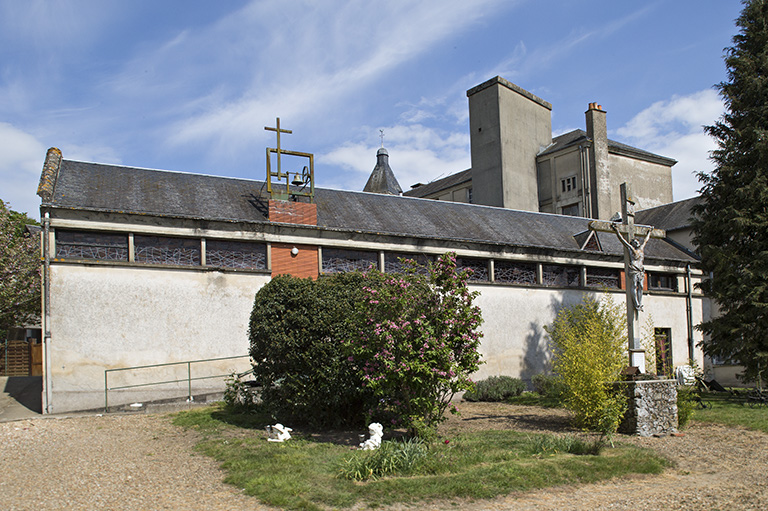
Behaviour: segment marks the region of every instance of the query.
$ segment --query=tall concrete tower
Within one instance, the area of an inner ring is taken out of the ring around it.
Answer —
[[[551,116],[551,104],[510,82],[497,76],[467,91],[469,103],[473,203],[530,211],[539,211],[536,163],[537,153],[552,143]]]

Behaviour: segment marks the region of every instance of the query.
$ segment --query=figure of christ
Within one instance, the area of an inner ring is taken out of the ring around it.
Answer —
[[[629,273],[627,281],[627,285],[632,285],[631,291],[632,301],[636,310],[643,311],[642,298],[645,276],[644,265],[644,250],[651,235],[651,229],[648,230],[642,243],[637,239],[628,242],[621,233],[617,224],[611,224],[619,239],[628,251],[630,260],[628,269]]]

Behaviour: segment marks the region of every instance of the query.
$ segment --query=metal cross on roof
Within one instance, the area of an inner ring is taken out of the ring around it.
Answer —
[[[264,130],[276,132],[277,142],[277,148],[266,148],[267,187],[270,197],[277,200],[286,200],[300,196],[310,197],[310,201],[314,201],[314,156],[310,153],[286,150],[281,147],[281,133],[292,134],[292,130],[288,130],[280,128],[280,119],[279,116],[276,120],[276,127],[265,126]],[[309,159],[309,165],[298,171],[282,171],[281,155],[295,156]],[[285,192],[281,189],[273,190],[272,183],[273,176],[279,181],[285,180]],[[276,153],[277,167],[276,173],[271,168],[271,153]],[[306,190],[309,184],[309,191]],[[291,181],[290,176],[294,176]],[[292,191],[291,186],[295,187]]]

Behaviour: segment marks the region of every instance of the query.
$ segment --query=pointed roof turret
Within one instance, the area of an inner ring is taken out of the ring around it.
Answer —
[[[377,162],[363,190],[365,192],[396,195],[402,195],[402,190],[389,164],[388,160],[389,156],[387,150],[382,146],[377,152]]]

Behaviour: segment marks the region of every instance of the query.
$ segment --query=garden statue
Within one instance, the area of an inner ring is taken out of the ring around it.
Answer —
[[[278,423],[273,426],[269,425],[266,428],[268,435],[268,441],[273,442],[282,442],[291,438],[290,432],[293,430]]]
[[[369,426],[369,432],[370,438],[364,442],[360,443],[359,447],[363,450],[376,450],[381,444],[383,433],[383,426],[378,423],[371,423]]]

